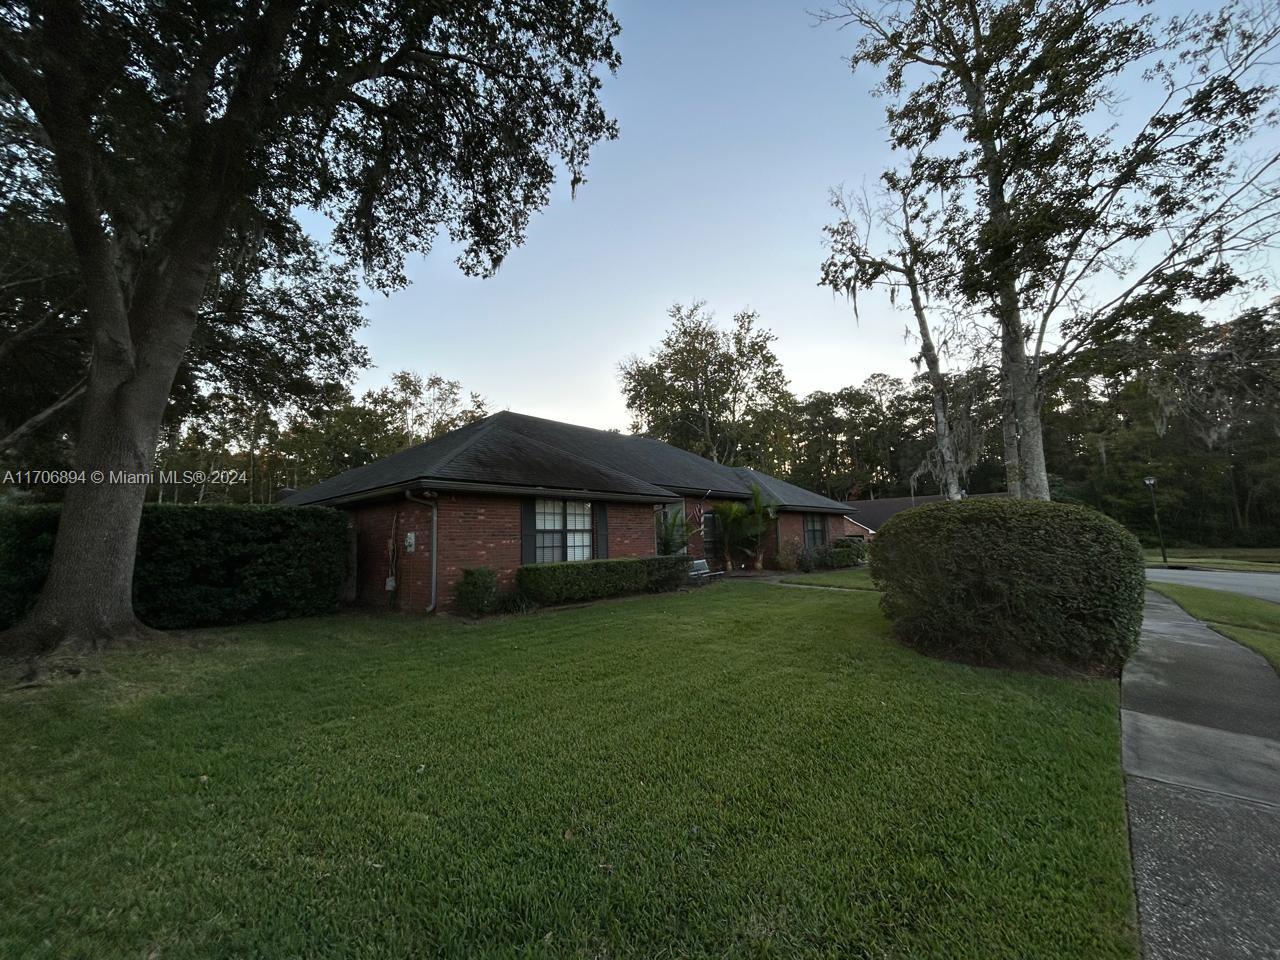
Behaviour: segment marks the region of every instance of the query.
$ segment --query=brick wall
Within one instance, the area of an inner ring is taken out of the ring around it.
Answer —
[[[431,506],[405,499],[391,499],[349,509],[356,529],[356,603],[374,609],[395,609],[407,612],[425,612],[431,601]],[[439,498],[437,590],[440,610],[453,610],[453,594],[465,568],[488,567],[497,571],[501,590],[513,588],[521,557],[521,498],[468,494],[441,494]],[[656,551],[654,511],[652,504],[608,503],[609,557],[653,556]],[[397,588],[393,593],[384,590],[388,571],[387,541],[394,535],[397,548]],[[405,536],[413,532],[416,542],[414,552],[406,552]]]
[[[835,536],[852,536],[870,540],[874,538],[874,533],[861,524],[843,517],[839,518],[839,531]]]
[[[521,498],[461,494],[451,495],[441,494],[440,499],[438,588],[442,610],[451,610],[454,591],[465,568],[488,567],[497,572],[500,590],[514,587],[516,569],[520,565],[521,549]]]
[[[351,510],[356,532],[356,603],[377,609],[424,609],[430,601],[430,543],[431,507],[404,499],[379,502]],[[396,565],[397,587],[396,591],[387,591],[384,586],[389,573],[388,540],[394,538],[396,545]],[[417,540],[412,554],[405,550],[405,535],[412,532]]]
[[[791,541],[803,548],[804,540],[804,513],[785,511],[779,514],[766,555],[766,566],[775,567],[780,545]],[[826,536],[829,543],[847,534],[853,528],[841,515],[825,515]]]
[[[609,503],[607,507],[608,541],[608,557],[613,558],[652,556],[656,555],[656,527],[655,512],[653,504]]]
[[[826,518],[826,530],[828,543],[847,535],[848,531],[848,525],[843,516],[835,515],[828,515]]]
[[[777,528],[772,548],[766,553],[766,562],[772,566],[776,566],[776,559],[783,544],[793,543],[802,548],[804,543],[803,514],[786,511],[779,514],[776,526]]]

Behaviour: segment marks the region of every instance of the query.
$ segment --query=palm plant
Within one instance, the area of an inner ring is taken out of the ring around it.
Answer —
[[[687,524],[683,512],[669,512],[662,511],[657,514],[657,543],[659,555],[674,555],[679,553],[687,546],[689,539]]]
[[[743,545],[746,539],[745,529],[748,512],[744,505],[738,502],[730,501],[716,504],[713,509],[719,529],[721,546],[726,569],[731,571],[734,567],[734,556],[743,552]]]
[[[776,510],[770,505],[765,503],[760,488],[753,484],[750,508],[739,502],[727,502],[715,505],[714,511],[719,523],[727,570],[732,569],[735,555],[750,558],[754,569],[759,570],[763,568],[766,535],[770,524],[776,517]]]

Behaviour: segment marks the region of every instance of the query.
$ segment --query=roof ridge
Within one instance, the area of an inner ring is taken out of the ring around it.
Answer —
[[[769,481],[787,482],[783,479],[746,465],[742,465],[731,468],[737,471],[747,474],[754,482],[759,478],[760,485],[767,486]]]
[[[561,427],[570,427],[580,430],[584,430],[625,439],[640,437],[642,435],[624,433],[619,430],[593,427],[556,420],[507,409],[494,413],[493,417],[505,415],[552,424]]]
[[[497,416],[504,411],[499,412],[465,425],[461,429],[473,425],[477,427],[470,436],[451,453],[438,463],[432,468],[437,471],[445,467],[454,460],[463,452],[471,447],[483,436],[492,430]],[[445,437],[448,433],[439,435]]]

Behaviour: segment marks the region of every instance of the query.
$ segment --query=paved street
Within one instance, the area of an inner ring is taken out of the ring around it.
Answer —
[[[1148,568],[1146,572],[1149,580],[1209,588],[1237,593],[1273,601],[1280,602],[1280,574],[1224,571],[1170,570],[1159,568]]]
[[[1280,957],[1280,873],[1275,867],[1280,861],[1280,677],[1263,658],[1206,627],[1165,598],[1148,592],[1141,647],[1125,668],[1122,685],[1123,754],[1140,924],[1146,960],[1245,960]],[[1238,578],[1264,575],[1224,573],[1216,576]]]

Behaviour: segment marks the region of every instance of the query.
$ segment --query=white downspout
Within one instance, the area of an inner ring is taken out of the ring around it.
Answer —
[[[420,495],[421,499],[415,496],[415,491],[405,490],[405,497],[412,502],[428,505],[432,506],[431,537],[431,597],[430,604],[424,613],[429,614],[435,611],[437,604],[438,537],[438,494],[428,491]]]

